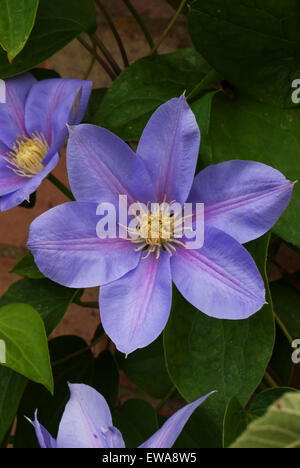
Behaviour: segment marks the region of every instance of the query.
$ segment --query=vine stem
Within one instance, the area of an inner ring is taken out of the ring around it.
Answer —
[[[93,48],[81,37],[78,36],[77,39],[80,43],[91,55],[95,56],[95,58],[98,62],[103,68],[111,79],[113,81],[115,80],[117,76],[115,73],[100,55],[96,52],[94,52]]]
[[[104,6],[102,4],[100,0],[95,0],[95,2],[110,27],[112,32],[119,47],[120,51],[123,61],[125,67],[129,66],[129,62],[126,51],[120,36],[113,22]]]
[[[209,89],[213,90],[212,85],[217,82],[221,80],[221,76],[214,70],[210,70],[203,78],[192,90],[186,97],[187,101],[191,101],[192,99],[200,96],[203,92],[208,90]]]
[[[274,312],[275,319],[278,325],[281,329],[284,334],[291,345],[293,343],[293,339],[286,327],[278,315]]]
[[[156,408],[156,412],[159,413],[162,408],[163,408],[170,398],[174,395],[177,390],[175,386],[173,386],[167,394],[160,402],[157,406]]]
[[[267,382],[268,382],[271,387],[276,387],[278,386],[274,379],[272,378],[270,374],[266,371],[264,377]]]
[[[52,362],[52,366],[56,366],[66,362],[73,358],[83,354],[88,351],[95,346],[106,336],[105,333],[96,339],[89,345],[59,360],[54,361]]]
[[[94,55],[92,56],[91,61],[89,67],[86,72],[84,78],[84,80],[87,80],[93,68],[96,61],[96,47],[95,43],[93,48],[94,52]]]
[[[150,33],[142,19],[135,8],[131,3],[130,0],[122,0],[136,20],[140,27],[149,45],[151,50],[154,48],[154,42]]]
[[[94,34],[90,36],[93,43],[98,46],[104,56],[117,76],[121,73],[121,69],[110,52],[100,38],[95,34]]]
[[[48,180],[54,185],[64,194],[72,201],[75,201],[75,199],[71,191],[60,181],[52,174],[50,173],[47,177]]]
[[[156,53],[158,48],[172,29],[186,4],[187,0],[182,0],[177,11],[165,30],[161,36],[158,40],[156,44],[153,46],[152,47],[150,54],[150,55]]]

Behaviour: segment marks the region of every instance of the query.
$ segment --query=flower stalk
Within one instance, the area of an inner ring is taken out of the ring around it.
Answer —
[[[130,1],[131,0],[123,0],[123,2],[127,7],[132,14],[139,25],[149,45],[151,50],[155,47],[154,42],[150,33],[142,19]]]
[[[81,37],[78,36],[77,39],[80,43],[91,55],[95,56],[95,57],[98,62],[106,72],[113,82],[115,80],[117,76],[115,73],[100,55],[96,52],[94,52],[93,48]]]
[[[107,11],[100,0],[95,0],[95,2],[99,9],[103,15],[106,21],[110,27],[112,32],[119,47],[120,51],[123,61],[125,67],[129,66],[129,62],[125,48],[120,36],[112,20]]]
[[[49,181],[54,185],[64,194],[72,201],[75,201],[75,199],[71,191],[60,181],[52,174],[50,173],[47,178],[48,178]]]
[[[151,55],[157,52],[157,50],[174,26],[183,10],[186,4],[187,0],[182,0],[177,11],[165,30],[154,46],[153,44],[151,51],[150,55]]]

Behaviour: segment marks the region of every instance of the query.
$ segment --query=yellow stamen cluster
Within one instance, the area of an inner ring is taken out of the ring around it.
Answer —
[[[166,196],[162,205],[156,204],[155,209],[150,211],[149,208],[150,202],[147,204],[146,211],[139,202],[140,210],[139,214],[135,215],[136,221],[136,229],[126,228],[128,231],[135,238],[127,239],[134,243],[141,244],[134,250],[138,252],[138,251],[146,250],[146,255],[141,258],[145,259],[149,257],[151,253],[155,254],[157,259],[159,259],[162,249],[166,251],[172,256],[174,251],[176,253],[176,244],[185,247],[185,245],[182,241],[178,240],[178,237],[182,237],[182,224],[184,219],[181,213],[172,214],[170,209],[174,201],[168,204],[165,203]]]
[[[2,157],[9,163],[8,167],[19,176],[30,178],[43,171],[44,167],[42,162],[49,150],[48,144],[43,134],[36,132],[32,134],[32,139],[25,136],[18,137],[13,147],[13,150]]]

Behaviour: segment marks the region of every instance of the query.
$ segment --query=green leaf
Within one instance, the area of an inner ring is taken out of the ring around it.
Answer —
[[[252,422],[247,429],[230,448],[300,448],[300,392],[296,393],[288,393],[270,407],[264,416]]]
[[[202,407],[209,410],[211,415],[221,424],[226,406],[229,399],[234,396],[238,399],[239,403],[244,406],[262,379],[271,356],[274,344],[274,320],[270,298],[267,299],[269,303],[247,320],[234,321],[213,319],[205,315],[193,307],[180,295],[178,291],[174,290],[173,305],[171,315],[164,334],[164,343],[168,370],[171,377],[178,390],[187,401],[192,401],[214,390],[218,390],[214,398],[208,399]],[[247,246],[266,282],[266,261],[269,239],[269,234]],[[267,282],[267,296],[269,296]]]
[[[195,0],[191,6],[191,11],[188,17],[190,34],[196,48],[210,64],[214,68],[241,90],[259,101],[272,103],[279,106],[293,106],[291,96],[293,91],[291,86],[294,79],[299,79],[300,59],[300,40],[299,33],[300,9],[298,0],[273,0],[245,1],[240,0],[228,2],[221,0]]]
[[[95,120],[95,116],[97,112],[100,107],[100,105],[107,90],[106,88],[97,88],[99,89],[94,89],[92,90],[88,105],[83,121],[83,123],[90,123],[94,121]]]
[[[229,401],[226,409],[223,424],[223,448],[228,448],[247,427],[247,415],[244,409],[236,398],[232,397]]]
[[[207,93],[203,96],[191,104],[191,108],[195,115],[198,125],[200,129],[201,137],[200,152],[200,156],[198,160],[197,171],[198,172],[205,167],[213,163],[213,155],[211,143],[210,138],[210,126],[211,112],[213,100],[217,92],[216,91],[212,91]]]
[[[43,274],[39,271],[34,261],[34,258],[30,251],[17,263],[17,265],[9,272],[13,274],[18,274],[19,276],[23,276],[27,278],[34,279],[40,279],[45,278]]]
[[[0,306],[12,303],[13,302],[20,302],[29,304],[38,311],[45,324],[47,335],[51,334],[63,317],[76,294],[77,290],[61,286],[47,279],[34,280],[26,278],[14,283],[0,299]]]
[[[300,339],[300,318],[299,314],[300,306],[300,295],[298,290],[286,281],[287,280],[282,279],[272,283],[270,285],[274,306],[274,310],[275,312],[283,323],[292,339]],[[300,279],[300,273],[294,279]]]
[[[99,355],[95,361],[95,374],[92,386],[99,392],[103,395],[110,407],[113,408],[117,400],[119,392],[119,371],[117,366],[115,360],[114,356],[107,349]]]
[[[47,79],[60,78],[62,77],[54,70],[43,68],[35,68],[31,70],[30,69],[30,73],[39,81]]]
[[[68,335],[55,338],[49,342],[49,348],[52,362],[57,363],[60,361],[62,363],[53,365],[54,389],[54,394],[53,396],[38,385],[31,383],[27,386],[18,411],[17,427],[14,440],[14,448],[37,448],[38,444],[35,432],[24,416],[33,419],[35,410],[38,409],[38,416],[40,423],[44,425],[51,434],[56,437],[60,420],[70,396],[69,388],[67,383],[81,383],[92,385],[94,370],[94,360],[92,352],[89,350],[68,360],[62,362],[68,356],[78,352],[87,347],[87,343],[79,337]]]
[[[0,442],[2,441],[13,422],[16,413],[25,388],[27,380],[23,376],[18,374],[3,366],[0,366],[0,412],[1,416],[0,421]]]
[[[55,294],[53,288],[49,286],[48,279],[42,284],[37,281],[29,283],[19,282],[14,284],[0,300],[0,306],[14,301],[15,294],[27,294],[35,304],[44,321],[46,329],[49,335],[55,327],[55,323],[62,318],[63,315],[72,299],[66,294],[74,294],[74,290],[62,287],[60,294],[58,289]],[[4,366],[0,366],[0,441],[8,430],[13,420],[19,404],[23,392],[27,384],[27,379],[21,375]],[[71,347],[70,340],[66,343],[63,339],[58,338],[49,342],[50,353],[53,354],[53,359],[59,359],[61,355],[63,356],[67,353],[75,352],[82,347],[87,347],[85,343],[74,344],[74,348]],[[77,355],[76,362],[83,372],[86,368],[88,373],[90,368],[83,363],[81,368],[81,360]],[[34,286],[40,293],[40,298],[38,293],[35,301],[31,290]],[[47,293],[54,294],[53,302],[50,302],[50,309],[47,300]],[[46,294],[46,304],[39,300]],[[44,390],[38,385],[38,391],[40,392]],[[55,342],[55,350],[52,352],[52,348]],[[45,390],[45,394],[49,397],[49,393]],[[54,379],[56,375],[56,371],[54,368]],[[80,372],[76,371],[79,379]],[[69,366],[71,371],[71,360]],[[25,286],[29,287],[28,292]],[[56,287],[61,288],[60,286],[56,285]],[[54,301],[58,301],[57,305]],[[69,381],[73,381],[70,377]],[[71,339],[72,343],[75,340]]]
[[[161,399],[165,397],[173,386],[167,371],[165,362],[162,338],[162,335],[158,339],[145,348],[136,351],[125,358],[124,354],[118,353],[116,355],[118,363],[129,379],[141,390],[155,398]]]
[[[281,385],[289,385],[291,381],[293,373],[294,365],[292,358],[292,352],[294,351],[290,343],[285,336],[280,328],[276,324],[276,339],[274,348],[271,360],[269,366],[273,373],[276,377],[276,381]]]
[[[125,402],[114,416],[114,424],[121,432],[125,442],[126,448],[134,448],[139,446],[155,433],[159,428],[156,414],[152,406],[147,401],[140,399],[130,399]]]
[[[249,408],[248,415],[252,418],[257,418],[263,416],[267,411],[268,407],[285,394],[289,392],[298,392],[295,389],[287,387],[273,387],[275,388],[270,388],[259,393],[255,396],[251,403],[250,410]]]
[[[4,51],[0,51],[0,78],[7,78],[27,71],[38,65],[66,46],[66,45],[83,32],[88,32],[96,29],[96,16],[93,2],[84,0],[41,0],[36,17],[36,21],[31,34],[24,48],[11,64],[10,64]]]
[[[49,355],[47,339],[43,322],[37,311],[27,304],[16,304],[18,303],[4,306],[0,308],[0,340],[4,340],[6,347],[6,361],[4,365],[26,377],[29,379],[42,384],[51,392],[53,391],[53,381]]]
[[[281,110],[251,101],[242,97],[235,101],[230,101],[219,93],[213,101],[211,121],[211,132],[210,136],[213,149],[213,159],[214,163],[235,159],[250,160],[258,161],[269,165],[279,170],[289,179],[293,181],[300,179],[299,149],[300,143],[300,135],[299,131],[300,121],[300,109]],[[292,201],[274,228],[274,232],[281,238],[294,245],[300,247],[300,184],[295,184]]]
[[[0,21],[0,46],[7,52],[10,63],[23,48],[30,34],[33,27],[39,2],[39,0],[28,0],[24,1],[16,0],[0,0],[0,8],[1,12]]]
[[[196,410],[189,419],[175,443],[173,448],[221,448],[221,431],[205,410],[201,407]]]
[[[192,49],[184,49],[179,51],[164,55],[154,55],[137,61],[121,73],[106,93],[92,123],[103,126],[115,133],[125,140],[131,140],[139,138],[148,120],[157,107],[173,97],[177,97],[185,91],[189,92],[196,86],[210,69],[207,64],[197,52]]]

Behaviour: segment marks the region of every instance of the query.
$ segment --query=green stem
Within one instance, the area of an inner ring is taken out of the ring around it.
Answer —
[[[84,77],[84,80],[87,80],[93,68],[96,61],[96,46],[95,44],[93,48],[94,52],[94,55],[92,56],[90,64],[88,69]]]
[[[95,56],[95,57],[98,62],[103,68],[111,79],[113,82],[116,78],[116,74],[115,73],[109,66],[105,61],[97,52],[95,53],[93,49],[83,38],[79,37],[77,37],[77,39],[84,48],[93,56]]]
[[[120,74],[122,70],[121,69],[110,52],[100,38],[95,34],[90,36],[93,43],[97,45],[102,53],[105,57],[108,62],[115,73],[118,75]]]
[[[72,192],[60,181],[52,174],[50,173],[47,178],[48,178],[49,181],[54,185],[63,193],[72,201],[75,201],[75,199],[73,196]]]
[[[278,387],[277,383],[275,381],[270,374],[266,371],[264,377],[265,379],[271,387]]]
[[[275,319],[278,325],[279,326],[286,337],[290,344],[292,344],[294,340],[293,339],[286,327],[278,315],[274,312]]]
[[[154,47],[154,42],[151,35],[142,19],[134,7],[131,3],[130,0],[123,0],[123,2],[127,7],[134,17],[139,25],[151,49],[155,48]]]
[[[189,101],[194,98],[199,96],[204,92],[211,88],[213,84],[221,80],[221,76],[214,70],[210,70],[204,77],[200,82],[186,97],[187,101]]]
[[[154,54],[157,50],[158,48],[169,33],[175,24],[177,20],[184,8],[187,1],[188,0],[182,0],[177,11],[165,30],[161,36],[156,44],[152,47],[151,54]]]
[[[105,334],[103,334],[91,343],[90,345],[83,348],[59,360],[54,361],[52,362],[52,366],[56,366],[64,363],[72,359],[85,353],[95,346],[104,338]]]
[[[177,390],[175,386],[173,386],[168,393],[160,402],[157,406],[156,408],[156,412],[159,413],[160,411],[165,405],[171,397],[175,394]]]
[[[125,67],[129,66],[129,62],[125,48],[118,32],[106,9],[105,8],[102,4],[100,0],[95,0],[95,2],[102,13],[107,22],[111,29],[117,43],[119,47]]]

